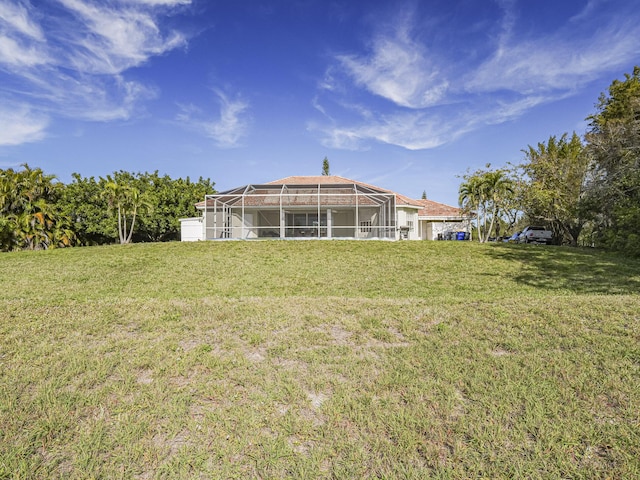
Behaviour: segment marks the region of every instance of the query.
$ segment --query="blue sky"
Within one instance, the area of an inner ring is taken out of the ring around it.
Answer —
[[[116,170],[156,171],[176,177],[211,177],[219,190],[296,175],[320,175],[323,157],[328,157],[332,173],[388,188],[418,199],[425,189],[430,199],[455,204],[461,175],[491,163],[494,168],[522,160],[521,149],[565,132],[584,132],[600,93],[640,62],[640,6],[636,0],[449,0],[443,1],[271,0],[0,0],[0,169],[27,163],[68,182],[73,171],[85,176],[103,176]]]

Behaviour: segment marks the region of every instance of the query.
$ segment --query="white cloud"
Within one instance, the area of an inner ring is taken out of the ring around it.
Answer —
[[[465,86],[469,91],[482,92],[492,92],[504,89],[521,93],[525,95],[535,95],[541,92],[573,90],[594,80],[601,74],[631,62],[637,57],[640,34],[640,25],[630,22],[626,25],[606,25],[588,37],[574,38],[567,31],[544,39],[519,42],[513,41],[503,47],[491,58],[482,64],[473,72]]]
[[[439,115],[431,115],[415,112],[401,112],[386,116],[382,116],[372,121],[351,125],[339,125],[323,126],[316,124],[310,124],[309,129],[313,131],[320,131],[323,136],[322,142],[326,147],[352,150],[368,150],[368,142],[373,141],[400,146],[409,150],[417,150],[434,148],[449,142],[467,132],[476,121],[470,117],[462,116],[455,118],[444,118]]]
[[[399,145],[409,150],[414,150],[434,148],[451,140],[455,135],[438,119],[419,113],[402,113],[383,118],[381,122],[367,125],[359,129],[364,138],[370,138],[385,143]]]
[[[177,115],[176,119],[185,126],[200,132],[215,141],[216,145],[222,148],[233,148],[239,146],[241,141],[245,136],[248,130],[249,120],[247,113],[249,106],[248,102],[241,99],[231,100],[222,91],[214,90],[220,106],[219,110],[219,114],[216,119],[212,120],[206,117],[200,108],[193,105],[180,106],[181,112]]]
[[[328,148],[357,151],[369,149],[365,142],[367,139],[357,128],[347,126],[341,127],[333,126],[329,127],[311,123],[308,127],[310,131],[320,131],[322,135],[321,141],[322,145]]]
[[[15,145],[41,140],[45,135],[45,131],[49,123],[49,118],[45,115],[34,112],[26,105],[10,105],[0,107],[0,145],[4,146]]]
[[[447,91],[449,83],[442,75],[436,61],[431,58],[425,46],[418,43],[411,38],[411,28],[403,22],[396,26],[394,35],[379,35],[373,40],[372,51],[369,56],[343,55],[336,57],[356,83],[374,94],[389,100],[398,105],[411,108],[424,108],[439,103]]]
[[[6,65],[11,69],[36,66],[48,63],[49,59],[45,50],[44,35],[40,26],[31,19],[28,11],[24,6],[10,3],[0,0],[0,65]]]
[[[0,34],[0,65],[4,64],[12,68],[31,67],[48,64],[49,60],[48,56],[42,50],[38,45],[26,46],[20,42],[12,38]]]
[[[32,118],[36,120],[31,131],[28,122],[18,122],[7,138],[33,141],[42,138],[42,129],[48,125],[48,119],[61,116],[98,121],[108,121],[130,118],[142,101],[157,96],[154,88],[126,78],[126,70],[186,44],[186,38],[180,32],[166,31],[162,26],[160,14],[172,12],[167,8],[188,5],[191,0],[114,0],[108,3],[89,0],[60,0],[46,12],[29,3],[10,3],[5,0],[0,0],[0,74],[4,74],[0,87],[0,94],[9,101],[29,106],[28,112],[21,110],[19,118]],[[15,119],[7,110],[0,112],[2,124]]]
[[[4,24],[5,27],[16,33],[22,34],[37,40],[43,41],[45,37],[40,26],[33,21],[25,7],[18,4],[13,4],[6,1],[0,1],[0,24]]]
[[[343,149],[367,149],[370,142],[383,142],[411,150],[430,149],[452,141],[468,132],[487,126],[514,120],[537,106],[572,96],[589,83],[611,72],[637,62],[640,24],[636,15],[603,14],[606,5],[594,0],[555,31],[542,35],[538,32],[523,33],[514,0],[499,0],[503,13],[502,18],[487,31],[490,49],[483,59],[474,57],[478,50],[470,47],[468,57],[459,53],[467,51],[459,48],[453,56],[443,49],[434,54],[424,42],[419,19],[404,15],[394,22],[391,28],[374,34],[367,54],[338,55],[329,67],[313,101],[314,108],[324,116],[324,123],[309,123],[309,129],[320,133],[323,145]],[[388,102],[372,101],[367,98],[367,93],[383,98]]]
[[[69,60],[77,70],[100,74],[117,74],[129,68],[146,62],[150,57],[162,54],[184,44],[186,39],[175,31],[164,38],[151,12],[129,8],[116,9],[96,6],[80,0],[58,0],[81,19],[81,28],[71,33],[66,42],[74,47]]]
[[[93,121],[109,121],[129,119],[135,111],[141,101],[157,97],[157,91],[138,82],[124,80],[123,76],[114,76],[101,79],[90,77],[76,84],[72,89],[63,90],[56,87],[55,92],[58,96],[58,103],[66,105],[66,115],[81,119]]]
[[[154,6],[176,6],[187,5],[191,4],[191,0],[124,0],[129,3],[138,4],[142,4]]]
[[[587,3],[582,11],[570,18],[570,21],[573,22],[581,21],[589,18],[593,15],[595,11],[602,3],[608,0],[588,0]]]

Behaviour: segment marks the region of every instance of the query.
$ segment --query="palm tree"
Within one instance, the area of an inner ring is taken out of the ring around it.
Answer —
[[[104,193],[111,211],[115,210],[117,215],[118,223],[118,233],[120,244],[126,244],[131,242],[137,216],[140,211],[146,211],[151,210],[152,206],[144,194],[141,194],[138,189],[130,185],[118,183],[109,176],[107,176]]]
[[[482,231],[484,223],[482,220],[481,215],[482,207],[485,202],[483,185],[481,177],[475,176],[467,177],[467,181],[461,184],[459,188],[459,204],[465,212],[471,215],[475,212],[478,218],[477,222],[479,237],[479,241],[483,241]]]
[[[483,176],[483,186],[484,192],[491,209],[491,222],[489,227],[485,232],[485,237],[484,241],[487,241],[493,229],[495,222],[500,210],[503,206],[508,195],[514,193],[514,185],[512,180],[506,176],[505,172],[501,170],[486,172]]]
[[[466,177],[466,181],[459,186],[459,205],[468,212],[477,214],[477,223],[480,243],[488,241],[500,211],[503,207],[508,196],[514,192],[514,185],[512,180],[508,178],[503,170],[481,171]]]
[[[54,240],[56,229],[59,229],[58,223],[68,223],[68,219],[61,213],[56,203],[60,192],[61,184],[54,182],[55,176],[46,174],[39,168],[33,169],[25,164],[22,171],[6,170],[0,170],[0,206],[1,228],[0,249],[9,250],[16,248],[37,249],[43,249],[55,247],[58,243]],[[63,244],[70,245],[74,238],[73,232],[69,231]]]

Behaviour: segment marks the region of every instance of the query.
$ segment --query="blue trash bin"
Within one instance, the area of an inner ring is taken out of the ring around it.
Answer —
[[[465,232],[457,232],[456,237],[457,240],[464,240],[465,238]]]

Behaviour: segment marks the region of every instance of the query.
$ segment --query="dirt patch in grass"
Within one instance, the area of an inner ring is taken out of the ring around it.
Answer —
[[[143,247],[152,258],[144,272],[114,272],[101,254],[135,256],[138,248],[0,256],[3,284],[0,293],[0,478],[640,478],[640,396],[636,388],[640,381],[640,295],[628,290],[614,273],[638,278],[639,266],[620,258],[578,255],[572,268],[572,251],[561,249],[493,249],[489,246],[355,244],[350,242],[225,244]],[[533,273],[553,262],[556,276],[543,286],[519,277],[521,270]],[[39,289],[34,293],[28,272],[37,266]],[[271,261],[283,266],[277,273],[264,267]],[[602,285],[590,277],[595,261]],[[447,274],[464,269],[469,275]]]

